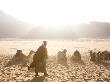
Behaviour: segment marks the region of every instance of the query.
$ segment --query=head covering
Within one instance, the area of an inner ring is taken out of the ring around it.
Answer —
[[[43,41],[43,43],[47,43],[47,41]]]

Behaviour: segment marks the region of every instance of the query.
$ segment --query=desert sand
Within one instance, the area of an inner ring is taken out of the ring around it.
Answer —
[[[12,58],[15,52],[14,50],[10,50],[9,48],[13,48],[13,47],[25,49],[24,50],[25,55],[28,51],[29,53],[29,49],[35,49],[35,44],[32,48],[32,44],[28,44],[32,42],[27,42],[23,41],[19,43],[19,41],[1,41],[0,44],[1,45],[0,52],[1,50],[0,59],[0,82],[110,82],[110,65],[99,65],[99,66],[90,61],[90,58],[88,52],[87,54],[88,49],[92,49],[93,47],[99,49],[99,48],[103,50],[108,49],[109,49],[109,42],[105,44],[104,44],[105,42],[94,43],[97,45],[93,46],[92,44],[94,44],[92,41],[90,45],[88,44],[91,42],[75,42],[77,43],[71,41],[71,45],[70,42],[59,42],[55,44],[53,44],[55,43],[50,41],[51,44],[47,43],[50,45],[48,47],[50,52],[49,52],[49,59],[47,61],[47,71],[49,75],[48,77],[44,77],[42,73],[39,73],[40,76],[38,77],[33,76],[35,75],[33,69],[29,71],[28,70],[26,65],[22,65],[22,63],[10,65],[11,66],[6,66],[6,65]],[[80,50],[82,55],[82,59],[84,63],[83,64],[79,63],[71,63],[69,60],[70,54],[68,57],[68,66],[63,65],[56,62],[56,54],[55,56],[57,50],[56,48],[63,46],[62,48],[65,48],[69,50],[70,48],[70,53],[68,53],[69,55],[72,51],[72,45],[74,50],[76,48]],[[53,53],[55,54],[51,55],[52,53],[51,49],[53,49]],[[33,44],[37,43],[38,42],[33,42]],[[23,43],[27,43],[28,45],[27,45]],[[83,50],[82,48],[83,46]],[[85,56],[84,54],[85,52]],[[15,63],[14,61],[13,63]]]
[[[16,65],[7,66],[6,68],[5,64],[6,65],[9,60],[10,62],[11,57],[7,56],[0,56],[0,82],[110,82],[110,65],[105,67],[106,66],[100,65],[101,66],[96,65],[92,62],[89,61],[89,58],[83,58],[84,64],[76,63],[70,64],[72,63],[68,62],[68,66],[67,66],[60,64],[57,63],[54,57],[50,57],[47,61],[47,71],[49,75],[48,77],[44,77],[42,73],[39,73],[40,76],[38,77],[33,76],[35,75],[35,74],[33,69],[29,71],[27,70],[27,66],[23,66],[22,63],[20,63]],[[14,62],[13,63],[14,65]]]

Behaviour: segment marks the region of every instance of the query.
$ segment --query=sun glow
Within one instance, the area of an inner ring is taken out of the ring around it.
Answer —
[[[2,10],[8,14],[10,14],[15,17],[19,19],[20,20],[37,25],[48,26],[57,26],[72,25],[85,22],[94,21],[110,21],[110,13],[108,7],[109,9],[109,0],[77,0],[3,0],[1,1],[0,2],[0,10]]]

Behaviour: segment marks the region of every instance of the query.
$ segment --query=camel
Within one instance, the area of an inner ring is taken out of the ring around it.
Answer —
[[[81,59],[81,55],[79,51],[77,49],[70,58],[71,63],[79,63],[83,64],[83,61]]]
[[[28,57],[27,55],[25,59],[28,61],[26,62],[30,62],[31,60],[31,55],[36,53],[34,52],[36,51],[31,50],[29,53]]]
[[[59,51],[57,54],[57,62],[59,63],[63,63],[61,64],[65,63],[63,64],[67,63],[66,53],[67,51],[65,48],[63,51]]]
[[[28,63],[31,62],[31,55],[35,53],[32,49],[29,53],[29,55],[27,55],[27,56],[22,53],[22,50],[17,50],[16,56],[15,54],[13,57],[6,65],[7,66],[18,64],[26,65],[26,67]]]

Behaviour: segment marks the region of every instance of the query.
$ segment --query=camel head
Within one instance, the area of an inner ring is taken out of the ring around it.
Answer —
[[[29,55],[31,55],[35,53],[35,51],[31,50],[29,53]]]

